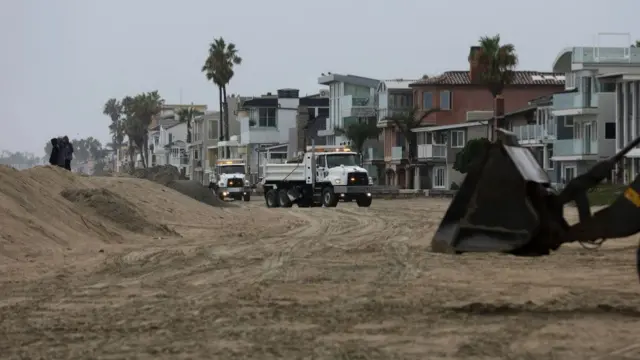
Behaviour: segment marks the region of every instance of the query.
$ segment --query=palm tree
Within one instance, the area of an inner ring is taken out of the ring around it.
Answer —
[[[436,108],[421,110],[415,107],[408,111],[395,114],[389,118],[396,129],[398,131],[402,134],[407,145],[407,158],[408,162],[407,169],[407,188],[412,187],[413,176],[417,162],[417,133],[412,131],[422,126],[422,121],[427,117],[433,113],[440,111],[440,109]]]
[[[224,39],[221,37],[211,43],[209,49],[209,53],[202,70],[206,75],[208,80],[212,81],[219,87],[219,95],[221,114],[221,119],[223,119],[223,139],[229,141],[229,122],[228,105],[226,101],[227,96],[226,89],[234,75],[234,66],[242,64],[242,59],[238,54],[235,44],[231,43],[226,43]]]
[[[111,124],[109,126],[109,130],[111,134],[112,138],[113,149],[115,150],[117,155],[124,142],[125,133],[124,124],[122,117],[123,113],[123,107],[121,102],[114,98],[110,98],[105,104],[103,110],[103,114],[109,116],[111,120]],[[118,160],[116,155],[115,161],[114,168],[115,169]]]
[[[205,63],[202,68],[202,72],[204,72],[207,80],[211,81],[218,87],[219,93],[219,98],[220,120],[219,122],[220,126],[219,140],[225,139],[224,127],[223,122],[223,99],[222,97],[223,93],[222,86],[222,82],[219,78],[218,74],[216,73],[215,62],[214,56],[211,53],[211,48],[209,51],[209,55],[205,61]]]
[[[180,123],[187,123],[187,143],[190,143],[192,135],[191,132],[192,126],[192,122],[196,116],[199,116],[204,114],[193,107],[189,107],[187,108],[181,108],[177,113]]]
[[[346,129],[336,128],[334,130],[337,135],[343,135],[351,141],[352,145],[351,147],[360,155],[362,162],[362,155],[365,142],[369,139],[377,139],[382,129],[377,127],[376,122],[363,121],[354,123],[346,127]]]
[[[514,71],[518,63],[518,58],[513,44],[501,44],[499,34],[492,37],[484,36],[479,39],[479,48],[470,54],[470,61],[475,61],[478,67],[479,82],[489,90],[494,99],[494,129],[504,125],[498,122],[504,114],[504,110],[502,94],[505,86],[512,83],[514,76]]]
[[[130,170],[133,171],[135,167],[135,163],[136,147],[140,152],[144,167],[145,161],[145,156],[142,150],[144,141],[143,133],[147,130],[142,126],[142,122],[136,117],[134,106],[134,98],[127,96],[122,99],[123,112],[125,116],[123,121],[124,127],[124,131],[128,139],[128,152],[130,163]]]
[[[154,119],[160,112],[164,101],[157,91],[153,91],[139,94],[134,97],[126,97],[122,102],[126,116],[125,126],[129,139],[134,141],[140,152],[144,168],[148,167],[148,161],[147,157],[148,151],[148,129]]]

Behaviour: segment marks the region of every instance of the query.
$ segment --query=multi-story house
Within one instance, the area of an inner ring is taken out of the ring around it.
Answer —
[[[375,97],[380,81],[375,79],[352,75],[329,74],[322,74],[318,79],[318,84],[329,86],[329,116],[324,130],[319,133],[320,136],[326,137],[326,145],[333,145],[348,144],[348,139],[343,135],[337,134],[335,129],[345,129],[352,123],[359,121],[377,121],[376,116],[377,106],[375,103]]]
[[[414,189],[449,190],[455,185],[460,186],[465,175],[453,169],[457,154],[461,151],[469,140],[479,138],[487,137],[490,127],[490,121],[473,121],[457,124],[434,126],[430,126],[413,129],[417,134],[418,143],[417,148],[418,165],[413,173],[409,174],[404,167],[400,167],[397,172],[387,172],[389,183],[396,183],[401,187],[408,187],[410,182],[409,176],[413,176]]]
[[[161,123],[154,128],[150,129],[149,134],[150,143],[149,148],[149,162],[150,166],[163,165],[171,165],[175,167],[185,176],[191,173],[186,141],[187,135],[187,124],[184,122],[181,123],[174,120],[161,120]]]
[[[327,91],[321,91],[324,93],[301,97],[298,89],[279,89],[275,95],[270,93],[265,95],[247,100],[242,103],[242,110],[238,112],[238,118],[240,122],[240,143],[247,149],[241,152],[245,154],[248,171],[252,179],[259,178],[261,170],[261,164],[268,160],[267,156],[274,161],[283,161],[298,148],[297,141],[298,137],[297,126],[300,116],[299,112],[302,108],[307,119],[309,129],[316,132],[323,128],[320,123],[329,116],[329,101]],[[313,139],[320,140],[317,135],[313,135]],[[322,144],[317,141],[316,144]]]
[[[494,100],[486,87],[482,85],[479,78],[480,70],[478,65],[475,61],[469,60],[469,70],[461,71],[448,71],[438,76],[425,78],[411,84],[413,91],[413,101],[418,109],[418,116],[423,116],[425,111],[436,108],[440,111],[432,113],[423,120],[423,125],[439,126],[457,124],[490,118],[493,114]],[[564,74],[532,71],[516,71],[512,83],[506,86],[502,93],[505,104],[505,112],[512,112],[527,105],[529,100],[560,91],[564,88]],[[407,164],[407,144],[402,134],[395,134],[384,138],[392,143],[385,145],[385,158],[387,173],[398,173]],[[406,187],[415,188],[414,180],[421,177],[412,175],[404,177],[408,180]],[[469,59],[474,59],[474,53],[480,48],[473,46],[470,51]],[[418,172],[420,167],[411,167]],[[424,138],[417,143],[424,144]],[[390,176],[397,181],[398,176]]]
[[[198,116],[193,120],[191,131],[192,132],[191,141],[188,145],[189,161],[189,165],[191,170],[190,179],[198,181],[204,185],[208,184],[217,156],[217,146],[219,139],[219,127],[220,113],[216,111],[205,111],[203,115]]]
[[[384,156],[385,150],[385,146],[391,146],[393,143],[390,138],[397,136],[392,119],[396,115],[400,115],[408,113],[414,106],[413,99],[413,93],[410,84],[416,82],[416,79],[409,80],[405,79],[381,80],[376,89],[374,105],[376,105],[377,125],[382,129],[378,141],[371,141],[366,144],[363,158],[364,162],[364,166],[369,172],[375,183],[382,185],[387,183],[387,177],[385,174],[385,161]]]
[[[559,137],[554,144],[553,159],[559,169],[558,177],[560,182],[566,182],[588,170],[596,161],[611,156],[617,149],[621,149],[638,132],[638,84],[640,80],[640,50],[632,47],[605,47],[592,46],[569,48],[561,51],[554,62],[554,71],[566,73],[566,90],[553,96],[553,112],[558,124],[558,131],[567,127],[568,136],[564,139]],[[618,173],[620,178],[630,179],[638,170],[638,161],[634,158],[639,156],[640,152],[632,152],[622,171]]]
[[[632,47],[597,47],[576,47],[564,50],[559,55],[554,65],[561,70],[571,69],[574,90],[572,107],[596,114],[596,124],[592,126],[591,138],[586,137],[587,131],[583,128],[576,132],[576,123],[580,122],[584,126],[588,121],[582,120],[585,116],[574,116],[574,130],[577,134],[573,140],[579,143],[572,150],[577,150],[594,152],[594,145],[598,154],[598,158],[613,154],[640,135],[640,48]],[[631,150],[621,167],[615,173],[615,180],[629,183],[640,171],[640,148]],[[583,172],[588,163],[581,167],[582,161],[575,164],[575,170],[567,170],[566,177]],[[563,168],[571,169],[571,162],[563,161]],[[589,140],[589,148],[585,149],[587,140]],[[585,108],[587,101],[591,107]],[[558,103],[559,107],[566,103]]]

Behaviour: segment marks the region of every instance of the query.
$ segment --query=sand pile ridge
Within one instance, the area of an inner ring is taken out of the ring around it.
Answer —
[[[155,182],[173,189],[196,200],[215,207],[234,207],[234,204],[220,200],[212,191],[198,182],[185,179],[180,173],[176,167],[169,165],[161,165],[147,168],[140,168],[134,169],[131,175],[136,178],[145,179]]]
[[[217,224],[211,224],[211,219],[219,219],[219,222],[230,223],[228,219],[234,216],[220,209],[206,205],[206,201],[197,202],[156,183],[150,183],[141,179],[118,177],[92,177],[80,176],[57,167],[43,166],[21,171],[0,164],[0,268],[26,262],[32,262],[34,258],[46,257],[48,262],[63,259],[68,252],[85,251],[94,252],[110,245],[127,244],[137,241],[151,241],[158,237],[172,237],[181,236],[173,229],[183,224],[207,223],[215,228]],[[172,180],[167,186],[184,186],[184,180]],[[197,189],[210,194],[204,187],[198,185]],[[166,172],[155,177],[166,179]]]

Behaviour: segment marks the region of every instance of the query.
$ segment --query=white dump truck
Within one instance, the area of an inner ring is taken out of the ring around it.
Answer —
[[[357,165],[358,155],[348,148],[341,146],[317,146],[308,148],[302,157],[295,161],[290,161],[284,164],[278,164],[266,163],[263,168],[263,177],[261,184],[264,190],[266,207],[291,207],[294,203],[301,207],[310,207],[314,206],[335,207],[340,200],[349,201],[355,200],[359,207],[369,207],[372,202],[371,189],[372,181],[365,169]]]
[[[251,188],[249,182],[246,178],[245,173],[245,164],[243,159],[230,159],[228,160],[220,160],[216,162],[216,184],[215,189],[216,193],[221,200],[228,199],[250,201]]]

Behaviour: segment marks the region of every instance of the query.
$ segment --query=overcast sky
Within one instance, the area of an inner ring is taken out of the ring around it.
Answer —
[[[168,103],[206,103],[210,109],[217,109],[217,92],[200,71],[211,39],[221,36],[236,44],[243,61],[229,87],[232,94],[257,95],[285,87],[299,88],[302,94],[318,91],[317,77],[323,72],[348,73],[381,79],[396,78],[415,78],[448,70],[466,70],[468,50],[482,35],[500,33],[504,41],[514,43],[520,58],[520,69],[549,71],[555,57],[564,46],[593,45],[596,32],[630,32],[633,38],[640,37],[640,0],[540,0],[536,1],[478,0],[324,0],[320,1],[286,0],[258,1],[180,0],[0,0],[0,117],[3,126],[0,131],[0,149],[27,151],[42,155],[44,143],[52,136],[66,134],[72,137],[94,136],[107,143],[109,119],[101,113],[103,105],[108,98],[157,89]],[[620,46],[626,39],[615,38],[606,40]]]

